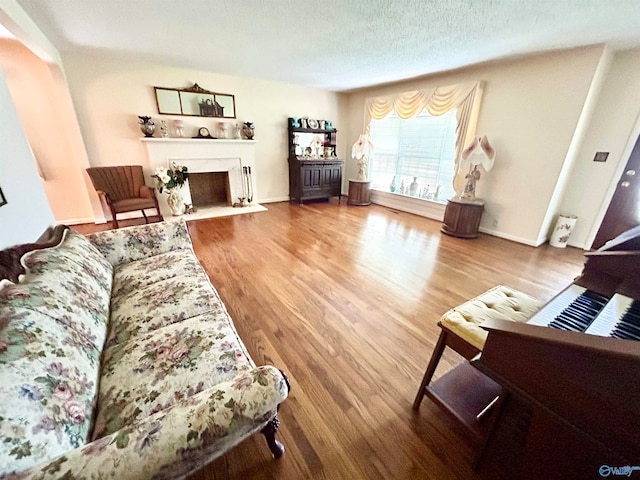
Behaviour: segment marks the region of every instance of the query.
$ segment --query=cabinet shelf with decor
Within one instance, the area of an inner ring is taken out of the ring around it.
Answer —
[[[305,119],[288,118],[288,150],[290,201],[302,204],[307,201],[327,200],[335,196],[341,197],[342,177],[344,162],[336,156],[336,144],[337,130],[331,127],[330,122]],[[309,124],[316,125],[319,128],[309,128]]]

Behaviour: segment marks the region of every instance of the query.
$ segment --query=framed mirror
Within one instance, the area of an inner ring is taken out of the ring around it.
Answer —
[[[234,95],[218,93],[206,90],[202,88],[196,83],[192,87],[185,89],[177,89],[161,87],[154,87],[155,95],[159,114],[227,118],[236,118],[235,105],[235,99]]]

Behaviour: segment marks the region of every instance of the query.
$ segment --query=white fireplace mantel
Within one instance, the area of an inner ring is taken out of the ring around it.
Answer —
[[[145,144],[149,157],[149,162],[152,174],[158,167],[168,167],[173,162],[187,166],[190,173],[215,172],[228,172],[232,200],[237,201],[239,197],[247,195],[250,186],[252,194],[252,204],[257,202],[255,158],[255,140],[218,139],[166,138],[144,137],[140,140]],[[166,202],[166,196],[162,195],[159,199],[160,207],[163,214],[170,215],[170,210]],[[182,193],[186,203],[192,203],[187,187]],[[249,167],[252,176],[246,177],[244,167]],[[250,185],[246,185],[249,179]]]
[[[257,143],[256,140],[232,139],[220,139],[198,138],[183,138],[169,137],[165,138],[155,137],[142,137],[141,141],[145,143],[163,143],[174,144],[197,143],[233,144],[233,143],[242,144],[246,144],[248,145]]]

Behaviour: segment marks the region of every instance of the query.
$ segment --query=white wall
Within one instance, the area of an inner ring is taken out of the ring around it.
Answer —
[[[147,153],[140,139],[143,135],[139,130],[137,115],[151,115],[158,126],[160,120],[165,119],[172,132],[172,119],[181,118],[185,121],[185,136],[193,136],[198,126],[207,126],[213,133],[219,119],[158,115],[153,86],[184,88],[196,83],[206,89],[235,95],[237,122],[250,121],[255,123],[256,155],[256,168],[255,174],[259,202],[288,200],[287,125],[286,119],[290,116],[330,119],[339,131],[344,123],[342,95],[325,91],[254,79],[229,76],[212,73],[130,61],[126,59],[85,54],[63,55],[66,73],[91,165],[96,166],[127,164],[142,164],[149,176]],[[345,152],[346,138],[338,131],[338,152]],[[157,127],[155,135],[160,133]]]
[[[477,187],[477,195],[487,201],[480,230],[532,245],[539,245],[539,237],[554,191],[594,77],[604,50],[603,45],[586,48],[555,52],[523,58],[483,64],[457,71],[352,93],[348,98],[349,128],[347,141],[354,142],[362,128],[364,101],[367,97],[469,81],[485,80],[486,84],[478,121],[477,134],[488,136],[497,153],[495,165],[491,172],[484,174]],[[350,174],[354,175],[354,166],[350,165]]]
[[[39,164],[45,191],[56,220],[61,223],[80,223],[90,221],[95,217],[89,198],[97,199],[95,192],[87,189],[88,177],[83,171],[89,164],[68,89],[59,52],[15,0],[0,0],[0,23],[15,36],[15,40],[0,39],[0,64],[5,70],[5,78],[25,133]],[[29,222],[28,218],[22,220],[21,226]]]
[[[573,135],[552,196],[538,234],[538,243],[544,243],[553,232],[559,214],[564,212],[559,211],[563,199],[573,187],[572,177],[571,173],[577,168],[578,154],[584,141],[591,122],[605,82],[609,73],[613,57],[612,51],[606,47],[595,70],[590,87]]]
[[[44,62],[17,40],[0,39],[0,64],[4,70],[7,84],[23,128],[40,169],[44,188],[56,220],[61,223],[70,224],[92,222],[94,217],[85,185],[84,170],[88,165],[86,155],[65,81],[57,65]]]
[[[38,174],[34,159],[22,128],[14,105],[6,83],[3,71],[0,70],[0,186],[8,203],[0,208],[0,249],[16,244],[33,242],[44,232],[47,227],[55,223],[46,195]]]
[[[571,173],[570,187],[565,195],[560,207],[561,213],[578,215],[578,221],[571,235],[570,244],[590,247],[612,195],[621,171],[628,160],[627,146],[635,144],[637,133],[633,134],[640,112],[640,48],[616,53],[595,109],[593,117],[580,150],[576,164]],[[606,163],[593,162],[594,155],[598,151],[610,152]]]

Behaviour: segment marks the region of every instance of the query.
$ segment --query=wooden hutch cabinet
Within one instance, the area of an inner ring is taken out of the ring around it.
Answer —
[[[337,130],[327,126],[326,122],[303,118],[304,119],[288,118],[288,149],[290,201],[299,203],[316,200],[327,200],[335,196],[341,197],[342,175],[344,162],[335,155]]]

